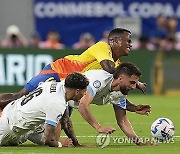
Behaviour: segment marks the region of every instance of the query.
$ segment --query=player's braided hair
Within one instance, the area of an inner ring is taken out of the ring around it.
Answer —
[[[73,73],[68,75],[65,80],[65,87],[79,89],[84,89],[88,86],[89,82],[89,81],[86,76],[80,73],[75,72]]]
[[[113,74],[114,79],[116,79],[120,76],[118,75],[125,74],[129,76],[134,75],[135,75],[139,77],[141,76],[141,72],[140,72],[139,68],[138,68],[132,63],[126,62],[124,63],[123,63],[118,66]]]

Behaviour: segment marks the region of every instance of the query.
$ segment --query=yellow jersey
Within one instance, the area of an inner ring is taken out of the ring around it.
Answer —
[[[113,62],[114,62],[113,58],[112,57],[112,52],[110,46],[105,42],[100,41],[86,50],[80,55],[69,55],[63,58],[61,58],[50,64],[53,71],[57,72],[59,75],[61,79],[66,77],[69,74],[75,72],[80,72],[82,73],[88,70],[97,69],[102,69],[100,62],[104,60],[109,60]],[[119,60],[115,62],[116,66],[120,64],[120,62]]]

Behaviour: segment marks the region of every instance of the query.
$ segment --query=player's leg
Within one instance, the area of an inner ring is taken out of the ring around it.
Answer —
[[[37,88],[40,82],[48,82],[53,81],[60,82],[60,80],[59,76],[55,71],[51,70],[44,70],[41,72],[36,76],[31,79],[24,87],[30,92]]]
[[[17,137],[11,129],[10,129],[8,116],[7,115],[7,111],[5,110],[0,118],[0,146],[13,146],[18,145],[18,139]]]
[[[20,139],[16,138],[16,136],[12,136],[12,135],[8,133],[4,133],[0,135],[0,146],[16,146],[19,144],[19,140]]]
[[[44,133],[45,127],[44,129],[44,124],[39,125],[34,131],[31,131],[27,133],[28,139],[29,140],[34,143],[40,145],[44,145]]]
[[[12,101],[17,99],[23,96],[24,95],[28,94],[30,92],[25,88],[24,88],[17,93],[5,93],[1,95],[0,96],[0,108],[2,111],[4,107]]]
[[[29,140],[34,143],[40,145],[45,145],[44,142],[45,144],[44,139],[44,132],[45,128],[44,127],[45,125],[43,124],[39,126],[35,131],[29,131],[31,132],[27,133],[28,139]],[[61,139],[61,141],[60,141],[63,147],[68,147],[72,145],[72,140],[67,138],[65,139]],[[56,137],[56,140],[59,141],[60,133],[57,139]],[[59,126],[61,126],[60,124]],[[60,129],[59,127],[58,129]]]
[[[4,125],[6,124],[4,124],[5,122],[5,118],[2,118],[2,115],[0,118],[0,146],[4,145],[3,144],[4,137],[6,134],[5,129],[6,129]]]
[[[37,88],[40,82],[44,82],[55,81],[59,82],[60,80],[57,73],[51,73],[47,74],[41,74],[32,78],[24,87],[30,92]]]
[[[0,109],[2,109],[8,104],[12,101],[17,99],[23,96],[24,95],[25,95],[34,90],[38,86],[39,82],[43,82],[47,80],[54,79],[53,76],[57,76],[59,75],[43,74],[41,75],[39,75],[34,77],[25,85],[23,89],[16,93],[5,93],[1,95],[0,96]],[[57,79],[58,81],[58,78]]]
[[[6,105],[12,101],[17,99],[23,96],[24,95],[25,95],[37,88],[40,82],[52,81],[54,80],[59,82],[60,80],[60,79],[57,73],[52,70],[51,69],[50,65],[47,65],[42,71],[42,72],[38,73],[40,74],[36,76],[31,79],[24,87],[24,88],[17,93],[7,93],[0,95],[0,109],[3,109]]]

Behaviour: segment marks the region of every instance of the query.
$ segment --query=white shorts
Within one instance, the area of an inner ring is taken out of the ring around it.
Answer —
[[[21,144],[27,141],[28,140],[29,140],[34,143],[36,144],[43,145],[44,145],[44,131],[39,131],[41,132],[35,131],[30,131],[27,133],[20,135],[19,135],[12,130],[10,128],[8,124],[8,120],[7,117],[3,116],[0,119],[0,146],[15,146],[19,144]]]
[[[0,146],[11,146],[20,144],[24,143],[28,139],[34,143],[41,145],[44,145],[44,136],[43,138],[44,132],[44,126],[43,124],[37,127],[36,130],[32,130],[30,131],[14,126],[14,124],[12,122],[11,115],[9,115],[13,112],[12,109],[9,104],[8,104],[5,109],[4,109],[0,118]]]
[[[15,145],[17,144],[16,139],[16,137],[12,130],[10,129],[9,125],[8,121],[9,123],[9,120],[4,112],[3,112],[2,116],[0,118],[0,145],[11,145],[9,144]]]
[[[26,141],[27,140],[26,137],[27,139],[26,135],[19,135],[12,130],[10,126],[10,121],[8,117],[8,112],[11,113],[11,111],[7,108],[5,108],[2,113],[2,114],[0,118],[0,146],[12,146],[17,145]]]

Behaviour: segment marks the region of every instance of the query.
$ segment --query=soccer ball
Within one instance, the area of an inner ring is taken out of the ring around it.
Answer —
[[[158,118],[156,121],[155,120],[151,126],[151,132],[153,136],[156,140],[161,141],[161,142],[166,141],[172,138],[174,134],[175,130],[175,128],[172,122],[172,121],[167,118]]]

